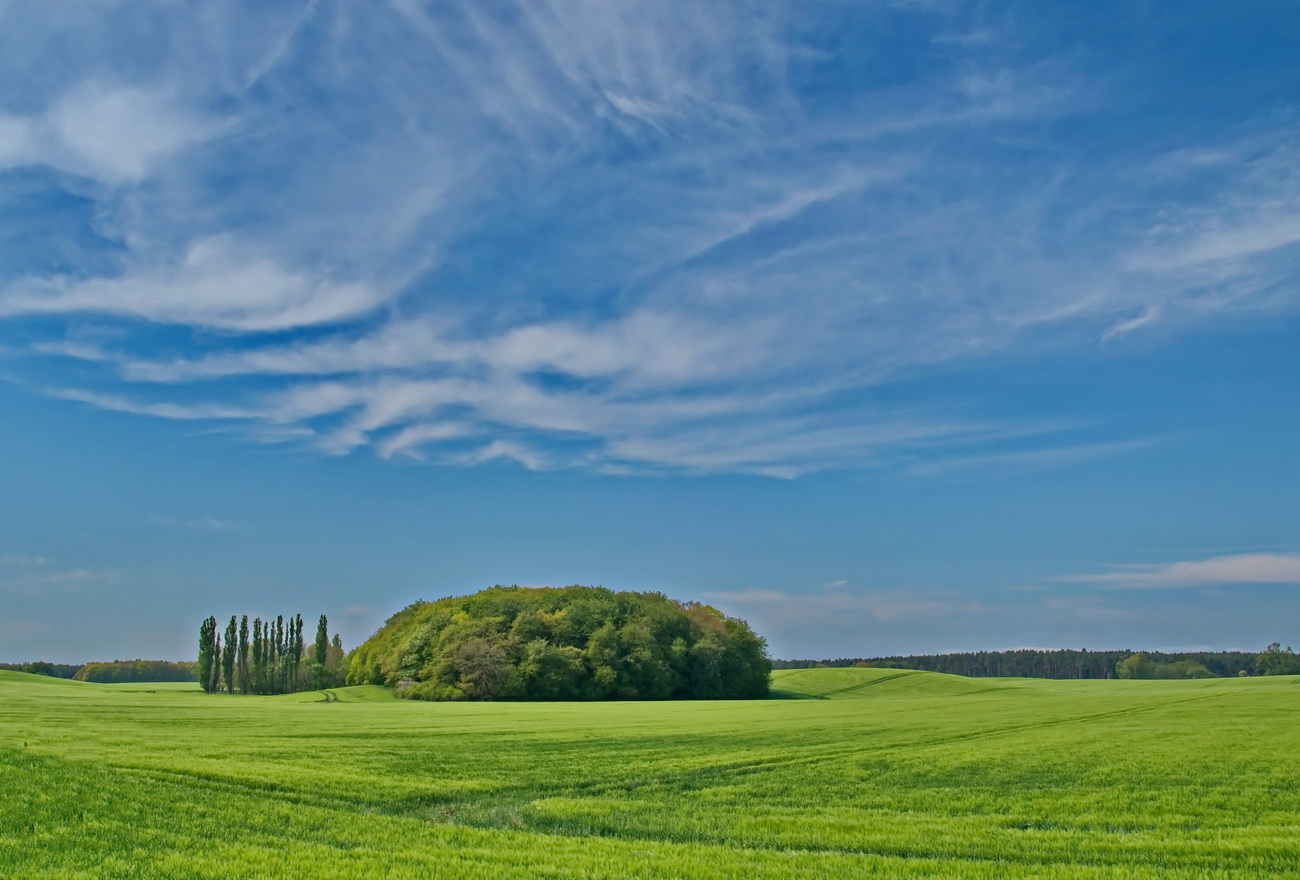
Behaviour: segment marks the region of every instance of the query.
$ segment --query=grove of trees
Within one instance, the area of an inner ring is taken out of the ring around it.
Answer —
[[[1196,679],[1217,677],[1204,665],[1191,658],[1163,661],[1154,660],[1144,652],[1137,652],[1115,664],[1117,676],[1122,679]]]
[[[386,684],[406,698],[437,700],[632,700],[764,698],[768,693],[771,665],[764,641],[743,622],[704,604],[674,601],[658,593],[615,592],[602,587],[575,586],[560,588],[493,587],[471,595],[413,604],[390,618],[376,634],[352,652],[348,670],[348,684]]]
[[[1265,648],[1264,652],[1257,656],[1254,665],[1257,672],[1264,675],[1285,675],[1300,674],[1300,659],[1289,645],[1283,648],[1279,642],[1274,642]]]
[[[232,616],[225,628],[224,642],[215,617],[209,617],[200,625],[198,658],[196,665],[197,679],[207,693],[215,693],[223,689],[229,693],[254,694],[278,694],[340,686],[344,679],[344,654],[340,638],[337,634],[330,640],[326,615],[320,615],[310,652],[304,640],[304,622],[301,615],[287,618],[281,615],[272,620],[255,617],[250,628],[248,615],[239,618]]]

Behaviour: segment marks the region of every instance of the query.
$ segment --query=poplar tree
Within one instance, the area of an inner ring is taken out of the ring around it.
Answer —
[[[224,674],[226,690],[230,694],[234,694],[234,673],[237,657],[237,618],[232,615],[225,631],[225,649],[222,660],[222,670]]]
[[[328,658],[329,639],[328,636],[328,624],[326,615],[322,614],[319,618],[316,633],[314,647],[314,654],[316,662],[324,668]]]
[[[294,620],[294,643],[292,655],[293,681],[292,691],[299,691],[299,677],[301,661],[303,656],[305,643],[303,635],[304,626],[301,614],[296,614]]]
[[[206,686],[207,693],[216,693],[220,688],[220,683],[222,648],[221,638],[218,632],[215,617],[211,617],[212,625],[212,653],[213,661],[211,665],[209,679]]]
[[[216,621],[214,617],[209,617],[202,622],[199,633],[199,646],[197,666],[198,679],[205,692],[211,693],[212,670],[218,659],[214,655],[214,640],[216,636]]]
[[[242,615],[238,636],[238,674],[240,694],[248,694],[250,689],[248,676],[249,656],[249,632],[248,615]]]
[[[260,617],[255,617],[253,627],[253,643],[252,647],[253,661],[253,690],[261,694],[263,685],[263,661],[264,647],[263,624]]]
[[[272,653],[272,670],[276,678],[269,693],[278,694],[286,693],[283,689],[285,678],[285,616],[276,614],[276,630],[274,630],[274,637],[270,642],[270,653]]]

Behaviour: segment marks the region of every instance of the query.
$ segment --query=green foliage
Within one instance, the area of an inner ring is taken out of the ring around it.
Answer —
[[[195,682],[199,680],[198,664],[193,662],[178,662],[136,659],[131,661],[93,662],[82,666],[74,676],[74,680],[98,683],[177,682]]]
[[[70,679],[74,677],[82,666],[74,664],[58,664],[45,661],[36,661],[24,663],[0,663],[0,670],[22,672],[33,674],[47,675],[52,677]]]
[[[242,700],[207,698],[192,684],[106,686],[0,672],[0,878],[321,878],[325,880],[574,878],[816,880],[827,877],[924,878],[928,880],[1184,880],[1300,876],[1300,764],[1293,759],[1298,679],[1278,676],[1182,681],[1046,681],[966,678],[908,671],[860,668],[791,670],[774,675],[775,700],[717,703],[425,703],[396,701],[385,688],[361,687]]]
[[[219,688],[220,666],[220,647],[216,619],[210,616],[202,622],[200,628],[197,667],[199,683],[207,693],[215,693]]]
[[[251,689],[250,672],[250,647],[249,640],[250,636],[248,615],[242,615],[238,635],[238,648],[237,671],[239,686],[241,694],[249,694]]]
[[[314,645],[314,658],[319,666],[324,667],[327,661],[329,644],[328,627],[328,621],[326,615],[323,614],[319,616],[318,623]]]
[[[225,631],[224,650],[222,657],[222,664],[223,677],[228,693],[233,693],[235,688],[235,673],[238,648],[237,644],[238,628],[236,616],[231,616]]]
[[[337,634],[332,644],[328,641],[325,615],[321,616],[312,656],[307,656],[302,615],[296,615],[286,619],[282,614],[273,621],[254,618],[250,632],[248,617],[244,615],[242,619],[232,616],[226,629],[224,653],[217,632],[215,618],[208,618],[200,628],[200,653],[197,665],[199,681],[209,693],[219,690],[223,684],[229,693],[270,695],[341,686],[344,681],[342,646]]]
[[[1149,660],[1144,652],[1137,652],[1119,662],[1116,666],[1117,676],[1122,679],[1150,679],[1155,677],[1154,672],[1155,664]]]
[[[658,593],[616,592],[599,587],[527,588],[498,586],[467,596],[417,603],[397,613],[350,657],[347,681],[352,684],[386,684],[407,698],[438,700],[523,700],[556,701],[703,699],[755,699],[767,696],[771,669],[765,642],[744,623],[704,604],[675,602]]]
[[[1211,678],[1215,677],[1204,665],[1191,659],[1184,659],[1166,662],[1154,662],[1145,652],[1137,652],[1116,664],[1116,675],[1122,679],[1163,679],[1167,680]]]
[[[1300,660],[1289,645],[1283,649],[1279,642],[1273,642],[1262,653],[1257,656],[1255,663],[1256,670],[1262,675],[1287,675],[1300,674]]]
[[[1104,679],[1116,677],[1116,665],[1132,655],[1133,651],[1045,650],[1021,649],[1012,651],[961,652],[933,655],[915,655],[869,658],[846,658],[823,660],[773,660],[773,669],[840,668],[848,667],[909,669],[979,677],[1029,677],[1059,679]],[[1253,667],[1257,656],[1252,652],[1227,651],[1223,652],[1143,652],[1151,662],[1159,664],[1176,664],[1187,661],[1204,668],[1212,676],[1234,676]]]

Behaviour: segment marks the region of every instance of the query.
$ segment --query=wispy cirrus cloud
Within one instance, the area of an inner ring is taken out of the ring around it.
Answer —
[[[1191,560],[1160,564],[1113,566],[1110,571],[1096,574],[1064,576],[1056,579],[1063,582],[1086,583],[1111,588],[1133,589],[1156,588],[1179,588],[1203,586],[1249,584],[1287,584],[1300,586],[1300,554],[1274,553],[1247,553],[1218,556],[1200,560]]]
[[[1149,440],[1044,431],[1033,449],[1005,441],[1029,426],[973,416],[967,407],[882,404],[870,391],[915,370],[949,369],[1043,344],[1120,344],[1132,334],[1174,332],[1226,317],[1296,311],[1300,129],[1288,118],[1162,150],[1088,137],[1087,116],[1109,106],[1137,70],[1093,70],[1067,52],[1026,56],[1017,24],[993,15],[952,15],[931,7],[835,9],[792,4],[637,2],[608,6],[558,0],[525,0],[458,7],[397,0],[363,12],[337,4],[223,4],[220,27],[197,27],[184,6],[147,3],[113,15],[89,5],[80,18],[25,9],[0,41],[0,73],[25,71],[26,90],[0,90],[0,169],[48,178],[51,193],[74,193],[98,246],[66,244],[48,266],[0,277],[0,326],[20,327],[31,374],[64,357],[98,368],[98,381],[27,382],[93,406],[169,419],[229,421],[253,438],[459,465],[509,459],[537,469],[732,471],[790,476],[833,467],[900,466],[920,475],[1044,469],[1140,450]],[[173,39],[131,62],[102,48],[98,32],[118,28],[129,47],[132,16],[145,15]],[[889,64],[893,35],[919,33],[938,54],[924,67]],[[55,70],[29,49],[54,33],[84,62]],[[869,39],[855,58],[834,51],[847,15]],[[1077,122],[1077,143],[1052,132],[1059,120]],[[96,323],[116,329],[108,339],[86,338]]]

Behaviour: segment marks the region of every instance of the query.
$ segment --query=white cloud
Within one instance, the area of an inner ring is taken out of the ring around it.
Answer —
[[[262,416],[262,412],[221,404],[186,404],[137,402],[120,396],[92,392],[76,389],[51,389],[47,392],[54,396],[83,403],[106,410],[177,420],[215,420],[250,419]]]
[[[1182,561],[1160,565],[1128,565],[1114,566],[1112,571],[1098,574],[1065,576],[1057,579],[1066,582],[1087,583],[1116,588],[1169,588],[1240,584],[1289,584],[1300,585],[1300,554],[1252,553],[1219,556],[1201,560]]]
[[[198,118],[168,95],[148,92],[129,87],[111,87],[90,82],[65,96],[49,113],[47,123],[68,156],[70,170],[81,168],[110,182],[139,180],[146,176],[157,161],[192,142],[211,136],[217,127]]]
[[[135,183],[145,178],[160,161],[189,145],[213,137],[225,127],[222,123],[201,117],[172,94],[88,80],[65,94],[42,115],[30,117],[0,116],[0,168],[27,165],[46,165],[113,184]]]
[[[62,278],[20,281],[0,291],[0,315],[94,312],[131,316],[150,321],[245,331],[268,331],[332,322],[369,312],[384,296],[368,285],[288,270],[258,252],[257,247],[220,236],[195,243],[176,263],[159,266],[134,266],[122,277],[84,279]]]

